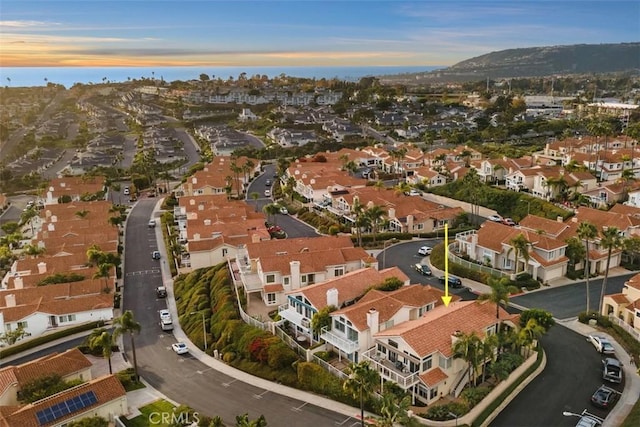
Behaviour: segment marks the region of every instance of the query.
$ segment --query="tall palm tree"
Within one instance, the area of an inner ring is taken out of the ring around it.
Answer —
[[[131,310],[127,310],[120,316],[115,318],[114,321],[115,328],[113,334],[115,339],[122,335],[127,334],[130,336],[130,342],[132,350],[134,369],[136,380],[139,379],[135,344],[134,335],[140,332],[142,326],[135,319]]]
[[[367,224],[362,220],[365,219],[363,204],[360,204],[359,199],[355,199],[352,206],[351,210],[355,217],[354,225],[356,229],[357,241],[359,247],[362,247],[362,228]]]
[[[255,209],[256,213],[258,211],[258,207],[257,200],[259,197],[260,196],[259,193],[255,192],[252,192],[250,195],[250,196],[254,201],[255,205]]]
[[[347,369],[348,377],[343,384],[343,389],[352,395],[355,399],[359,399],[361,416],[361,426],[365,427],[364,408],[365,399],[372,395],[373,392],[380,380],[379,373],[375,370],[371,368],[368,362],[364,361],[357,363],[351,363]]]
[[[514,251],[515,259],[515,275],[519,274],[518,273],[519,260],[521,256],[525,262],[523,271],[527,272],[527,267],[530,257],[529,250],[529,246],[532,244],[526,238],[522,232],[513,238],[509,242],[511,246],[507,253],[507,258],[513,250]]]
[[[613,250],[619,249],[623,247],[624,239],[617,227],[612,227],[604,228],[603,226],[602,233],[602,237],[600,241],[601,247],[608,250],[607,255],[606,267],[604,277],[602,284],[600,299],[599,300],[598,313],[602,314],[603,302],[606,291],[606,287],[609,274],[610,263]]]
[[[373,236],[373,243],[376,244],[376,236],[383,219],[387,212],[384,208],[378,205],[373,205],[366,210],[365,214],[370,222]]]
[[[512,293],[517,292],[517,288],[509,285],[509,279],[505,277],[499,278],[489,277],[487,281],[491,289],[490,293],[480,295],[478,299],[490,301],[496,305],[496,319],[500,319],[500,305],[503,304],[505,308],[509,305],[509,295]]]
[[[89,336],[88,339],[88,345],[92,350],[100,348],[104,358],[108,360],[109,373],[113,375],[111,358],[112,354],[112,348],[114,344],[114,340],[113,335],[103,328],[94,330]]]
[[[111,270],[113,266],[110,264],[104,263],[102,263],[98,265],[97,269],[92,278],[94,279],[98,279],[103,278],[104,280],[104,288],[102,289],[108,290],[106,291],[110,290],[108,286],[108,279],[111,275]]]
[[[585,267],[586,299],[586,308],[587,314],[590,310],[590,300],[589,289],[590,269],[589,242],[597,238],[598,232],[596,226],[588,221],[584,221],[578,225],[577,234],[580,239],[584,241],[585,245],[586,254],[585,263]]]
[[[268,219],[272,219],[273,217],[274,224],[278,225],[277,224],[277,214],[279,211],[279,207],[278,205],[274,203],[269,203],[271,204],[268,204],[263,207],[263,212],[268,215]]]
[[[397,395],[387,390],[383,395],[379,403],[380,416],[376,420],[376,425],[379,427],[393,427],[397,425],[406,425],[410,420],[408,413],[411,403],[410,396],[406,395],[400,400]]]
[[[476,371],[477,371],[479,360],[479,354],[482,341],[475,332],[473,332],[467,334],[463,333],[457,335],[456,340],[453,344],[453,357],[465,360],[469,365],[469,375],[468,377],[470,385],[474,380]]]

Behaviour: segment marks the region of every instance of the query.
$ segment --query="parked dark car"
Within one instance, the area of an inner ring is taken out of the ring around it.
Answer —
[[[614,358],[607,357],[602,361],[603,365],[603,379],[615,383],[620,383],[622,380],[622,367],[620,361]]]
[[[449,275],[448,278],[448,285],[453,288],[462,288],[463,286],[461,279],[455,276]],[[443,276],[439,278],[440,282],[444,284],[445,282],[445,277]]]
[[[157,260],[159,260],[161,257],[161,255],[159,251],[153,251],[152,254],[152,259]]]
[[[600,408],[609,409],[613,407],[619,396],[619,393],[615,390],[604,385],[601,385],[591,397],[591,403],[595,406]]]
[[[432,275],[432,272],[428,266],[424,264],[417,263],[414,265],[414,269],[419,273],[423,275],[428,276]]]
[[[166,287],[162,286],[160,286],[156,288],[156,296],[159,298],[164,298],[167,296],[167,292]]]

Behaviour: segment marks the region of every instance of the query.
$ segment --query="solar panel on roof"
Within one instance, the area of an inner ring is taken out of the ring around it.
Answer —
[[[97,397],[93,391],[89,391],[74,397],[36,412],[36,416],[38,420],[39,425],[45,425],[65,416],[97,403]]]

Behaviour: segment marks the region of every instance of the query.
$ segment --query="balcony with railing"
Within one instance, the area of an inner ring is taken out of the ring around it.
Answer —
[[[282,305],[278,307],[278,313],[282,319],[286,320],[290,322],[301,329],[304,333],[310,336],[311,334],[311,329],[310,320],[303,315],[299,313],[292,307],[288,305]]]
[[[237,256],[235,260],[235,265],[237,266],[240,277],[244,287],[247,293],[258,292],[262,291],[263,287],[262,280],[260,276],[257,272],[253,272],[250,265],[248,261],[241,251],[243,250],[240,249]]]
[[[394,362],[390,361],[385,354],[380,352],[374,347],[363,354],[363,360],[369,361],[372,368],[377,370],[383,379],[394,382],[403,389],[406,390],[410,388],[414,385],[419,382],[419,374],[410,372],[404,363],[398,361]]]
[[[355,352],[359,349],[359,345],[357,341],[355,342],[348,339],[331,331],[326,327],[322,327],[321,339],[322,339],[340,350],[346,354],[351,354]]]

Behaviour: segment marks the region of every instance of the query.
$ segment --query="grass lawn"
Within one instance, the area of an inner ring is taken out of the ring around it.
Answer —
[[[151,413],[172,413],[175,408],[171,403],[165,400],[159,400],[143,407],[139,408],[141,415],[129,420],[122,418],[121,419],[127,427],[148,427],[151,423],[149,417]],[[154,426],[161,427],[168,427],[171,425],[160,422],[156,422],[161,418],[156,415],[154,419]]]
[[[640,425],[640,399],[634,406],[632,410],[625,420],[622,424],[621,427],[632,427]]]

